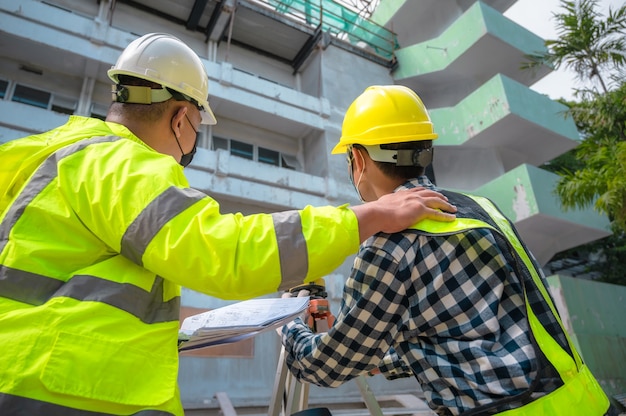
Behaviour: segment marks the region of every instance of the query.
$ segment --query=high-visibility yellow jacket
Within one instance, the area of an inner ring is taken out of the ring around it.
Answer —
[[[502,405],[506,403],[519,403],[519,407],[496,414],[504,416],[536,416],[540,415],[561,416],[603,416],[607,411],[610,404],[607,397],[576,350],[566,331],[550,296],[543,282],[539,267],[519,237],[515,228],[491,201],[481,197],[451,192],[443,191],[450,202],[460,208],[455,221],[446,223],[429,220],[422,221],[412,227],[428,235],[439,235],[452,234],[475,228],[488,228],[493,231],[495,237],[503,252],[512,256],[511,261],[515,274],[519,279],[524,292],[527,316],[532,333],[533,345],[540,364],[545,360],[538,358],[543,355],[547,360],[547,373],[538,370],[538,376],[550,374],[556,375],[561,380],[553,391],[532,401],[533,386],[520,395],[464,412],[461,416],[491,414]]]
[[[178,361],[177,338],[181,286],[224,299],[242,299],[262,295],[310,281],[331,272],[359,248],[357,216],[345,207],[325,207],[246,216],[235,214],[222,215],[215,200],[189,186],[182,169],[172,157],[155,152],[122,125],[72,115],[67,124],[49,132],[13,141],[0,147],[0,415],[10,415],[16,408],[24,414],[75,416],[71,408],[117,415],[183,415],[177,384]]]

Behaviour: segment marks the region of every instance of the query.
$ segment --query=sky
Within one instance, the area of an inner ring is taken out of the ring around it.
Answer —
[[[562,11],[559,0],[518,0],[515,4],[508,9],[504,14],[505,16],[538,35],[544,39],[556,39],[556,23],[553,18],[553,13]],[[554,99],[562,98],[573,99],[573,89],[582,87],[573,74],[573,73],[560,69],[549,74],[531,87],[535,91],[545,94]],[[606,16],[609,8],[615,10],[625,4],[625,0],[599,0],[600,12]]]

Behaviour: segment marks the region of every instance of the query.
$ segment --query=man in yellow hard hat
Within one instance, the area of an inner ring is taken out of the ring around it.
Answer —
[[[571,343],[548,293],[541,269],[518,236],[512,223],[488,199],[441,190],[458,209],[456,221],[446,223],[425,220],[397,233],[378,232],[362,244],[345,287],[341,307],[334,324],[327,333],[315,334],[299,319],[283,328],[282,339],[291,372],[301,380],[323,386],[337,386],[364,373],[382,373],[389,379],[414,376],[422,387],[429,406],[439,415],[528,415],[603,416],[610,406],[607,398]],[[388,195],[417,187],[437,189],[424,174],[433,157],[432,141],[437,138],[427,111],[417,94],[403,85],[369,86],[348,108],[343,124],[341,138],[332,153],[347,153],[349,173],[358,194],[365,201],[375,201]]]
[[[455,210],[440,194],[429,190],[399,193],[371,203],[348,207],[306,207],[300,210],[258,215],[222,214],[216,200],[190,187],[182,171],[194,156],[198,126],[217,122],[208,104],[208,78],[201,60],[185,43],[169,34],[153,33],[139,37],[126,48],[108,74],[114,84],[113,101],[105,121],[72,115],[67,124],[47,132],[6,143],[0,149],[0,416],[27,415],[64,416],[122,415],[180,416],[184,414],[177,385],[179,310],[181,286],[224,299],[243,299],[266,294],[318,278],[330,272],[357,251],[360,241],[379,231],[396,232],[423,218],[451,221]]]

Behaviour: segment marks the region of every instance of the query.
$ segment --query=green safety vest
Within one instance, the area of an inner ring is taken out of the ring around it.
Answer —
[[[177,384],[179,311],[181,286],[224,299],[244,299],[271,293],[329,274],[359,248],[357,216],[345,207],[314,207],[272,214],[220,214],[218,202],[189,186],[182,169],[172,157],[155,152],[122,125],[73,115],[67,124],[48,132],[0,145],[0,414],[44,414],[48,416],[71,416],[90,411],[100,414],[156,416],[184,414]]]
[[[535,350],[540,349],[550,363],[556,370],[564,384],[552,392],[518,408],[497,413],[504,416],[535,416],[539,415],[562,416],[603,416],[609,407],[609,400],[575,349],[560,319],[557,311],[539,273],[533,258],[519,237],[513,225],[490,200],[482,197],[443,191],[451,203],[463,208],[458,211],[456,220],[448,223],[426,220],[420,222],[411,228],[421,231],[426,235],[447,235],[478,228],[489,228],[500,242],[506,245],[503,249],[513,251],[516,273],[519,277],[524,293],[528,321],[534,340]],[[532,309],[528,296],[531,291],[535,292],[548,306],[569,348],[569,353],[555,338],[555,334],[550,334]],[[479,415],[502,404],[497,402],[463,413],[462,415]],[[464,218],[467,214],[473,218]]]

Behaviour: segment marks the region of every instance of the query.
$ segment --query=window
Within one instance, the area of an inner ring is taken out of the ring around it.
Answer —
[[[52,98],[52,103],[51,110],[59,113],[71,115],[75,112],[77,106],[77,102],[75,100],[67,98],[54,95]]]
[[[231,155],[283,168],[294,170],[299,170],[300,165],[295,156],[287,155],[281,153],[277,151],[257,146],[232,139],[228,139],[215,136],[212,136],[210,149],[214,151],[220,149],[229,151]]]
[[[15,90],[13,94],[12,101],[26,104],[46,109],[48,109],[48,105],[50,101],[51,95],[49,92],[44,91],[17,84]]]
[[[259,147],[258,150],[258,161],[264,163],[270,164],[276,166],[280,166],[280,156],[279,152]]]
[[[285,155],[281,155],[281,167],[288,169],[295,170],[297,166],[300,166],[298,161],[296,157],[292,156]]]
[[[8,86],[8,82],[3,80],[0,80],[0,99],[1,99],[5,97]]]
[[[108,111],[108,107],[104,105],[96,103],[92,103],[91,109],[90,116],[104,121],[106,119],[106,115]]]
[[[55,105],[52,105],[51,110],[55,112],[65,114],[72,115],[74,112],[74,110]]]
[[[76,111],[77,105],[77,99],[71,98],[50,93],[50,92],[34,88],[19,84],[16,84],[11,99],[12,101],[34,106],[59,113],[71,115]],[[0,98],[5,96],[7,89],[7,82],[0,80]]]
[[[254,159],[254,155],[253,151],[254,149],[253,145],[245,143],[235,140],[230,140],[231,148],[230,150],[232,155],[252,160]]]
[[[219,150],[217,149],[229,150],[228,147],[228,140],[219,137],[213,136],[212,140],[212,144],[210,148],[212,150]]]

